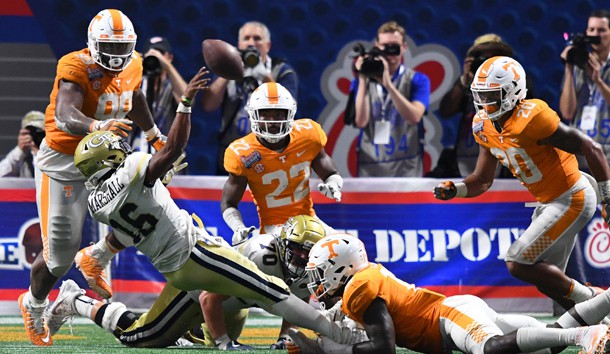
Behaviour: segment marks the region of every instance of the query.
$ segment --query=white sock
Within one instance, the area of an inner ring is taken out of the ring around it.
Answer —
[[[29,287],[28,292],[25,296],[24,300],[34,306],[39,307],[47,304],[47,298],[41,300],[34,297],[31,290],[31,287]]]
[[[96,254],[96,258],[104,265],[108,263],[114,256],[118,252],[115,248],[108,244],[108,243],[105,237],[97,242],[94,246],[98,251]]]
[[[589,325],[599,324],[604,318],[610,314],[610,289],[584,302],[578,303],[574,306],[574,311]],[[571,315],[570,310],[561,316],[556,322],[563,328],[567,328],[578,327],[582,325]]]
[[[216,347],[221,348],[225,348],[228,343],[232,341],[231,340],[226,333],[215,339],[215,341]]]
[[[91,313],[95,305],[101,301],[99,301],[91,298],[85,295],[78,295],[75,300],[75,309],[79,315],[94,320],[91,316]]]
[[[517,330],[517,337],[516,335],[517,344],[520,350],[527,353],[543,349],[571,345],[575,345],[576,341],[576,336],[580,329],[578,328],[563,329],[551,328],[522,328]]]
[[[594,296],[594,291],[589,287],[584,285],[573,279],[572,278],[571,290],[566,296],[566,298],[570,299],[577,303],[580,303],[589,299]]]

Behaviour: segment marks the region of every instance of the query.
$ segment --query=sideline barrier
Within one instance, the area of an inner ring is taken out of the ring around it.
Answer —
[[[359,237],[366,245],[370,260],[381,263],[403,280],[449,295],[469,293],[482,297],[496,310],[506,312],[552,312],[552,303],[533,287],[511,278],[502,259],[509,246],[530,223],[534,199],[516,180],[497,180],[491,190],[479,197],[445,202],[434,199],[431,190],[440,180],[424,178],[363,178],[345,180],[342,201],[338,204],[317,192],[317,179],[310,183],[318,216],[336,229],[349,232]],[[33,180],[15,179],[0,179],[0,275],[4,280],[0,286],[0,314],[17,313],[16,298],[28,287],[32,247],[24,245],[24,238],[31,241],[38,231]],[[132,308],[148,308],[164,284],[164,279],[150,264],[147,258],[130,247],[115,258],[111,267],[112,281],[116,300],[125,302]],[[170,186],[171,194],[180,207],[199,215],[210,233],[223,236],[229,243],[232,233],[221,218],[220,199],[225,177],[207,176],[176,176]],[[571,276],[604,287],[608,286],[610,262],[610,235],[598,212],[579,238],[568,271]],[[240,206],[246,225],[258,225],[256,210],[247,192]],[[97,239],[97,228],[87,222],[83,245]],[[67,276],[76,280],[86,289],[81,274],[73,268]]]

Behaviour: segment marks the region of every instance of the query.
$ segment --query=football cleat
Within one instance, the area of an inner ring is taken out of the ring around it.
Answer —
[[[74,315],[78,315],[74,305],[76,297],[85,294],[85,290],[81,289],[73,280],[65,280],[60,287],[59,293],[56,300],[44,313],[44,318],[48,326],[48,328],[52,336],[56,334],[63,324],[70,320],[71,321]]]
[[[109,299],[113,294],[111,286],[107,280],[107,276],[104,269],[106,265],[101,263],[97,257],[99,250],[92,245],[80,250],[75,257],[75,262],[77,269],[79,269],[90,287],[94,291],[104,299]]]
[[[593,326],[587,327],[582,327],[583,332],[580,337],[577,341],[577,344],[583,348],[579,352],[579,354],[602,354],[610,352],[610,330],[608,326],[604,325],[597,325]]]
[[[223,347],[219,347],[219,349],[224,350],[228,350],[247,351],[253,351],[256,349],[251,346],[250,346],[240,343],[236,340],[233,340],[229,342]]]
[[[49,329],[43,315],[46,307],[49,304],[47,299],[44,304],[36,307],[24,299],[27,292],[20,295],[18,302],[24,322],[26,332],[31,342],[37,346],[51,346],[53,343]]]

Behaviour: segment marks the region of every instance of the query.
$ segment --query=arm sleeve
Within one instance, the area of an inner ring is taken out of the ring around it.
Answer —
[[[21,165],[26,154],[16,145],[5,157],[0,163],[0,177],[19,177]]]

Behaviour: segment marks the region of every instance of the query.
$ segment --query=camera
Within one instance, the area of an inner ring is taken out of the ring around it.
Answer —
[[[46,133],[45,130],[29,125],[25,127],[29,132],[36,147],[39,148],[42,141],[45,137]]]
[[[162,68],[159,60],[156,56],[149,55],[143,59],[142,66],[143,64],[143,75],[160,75],[162,71]]]
[[[373,77],[380,77],[383,75],[384,67],[383,63],[379,57],[383,55],[400,55],[400,45],[396,44],[387,44],[383,50],[377,47],[372,47],[368,52],[360,42],[353,49],[356,57],[363,56],[364,58],[359,72],[364,75],[370,78]]]
[[[247,67],[251,68],[255,67],[259,64],[260,60],[260,57],[259,52],[256,48],[252,46],[248,46],[246,49],[240,50],[243,62],[245,67]]]
[[[581,33],[578,33],[574,35],[573,34],[570,40],[572,47],[567,53],[566,62],[570,64],[575,65],[582,69],[584,69],[588,61],[589,55],[589,44],[600,44],[601,40],[600,36],[588,36]]]

